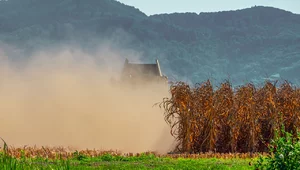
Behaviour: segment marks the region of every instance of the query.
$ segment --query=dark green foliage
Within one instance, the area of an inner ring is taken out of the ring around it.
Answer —
[[[106,154],[104,155],[100,158],[104,161],[113,161],[114,157],[113,156],[109,154]]]
[[[86,157],[85,155],[80,153],[77,151],[73,154],[75,159],[79,161],[81,161],[85,159],[87,159],[87,155]]]
[[[293,170],[300,169],[300,144],[299,140],[300,138],[300,134],[298,134],[298,138],[293,138],[292,134],[288,132],[286,132],[284,126],[283,126],[280,132],[279,134],[276,130],[276,138],[271,142],[269,147],[270,151],[270,155],[267,157],[260,157],[260,158],[255,166],[259,169],[274,170]]]
[[[244,84],[246,82],[260,83],[272,75],[280,75],[280,78],[287,79],[295,83],[300,83],[297,73],[300,69],[299,57],[300,53],[300,16],[287,11],[269,7],[253,7],[241,10],[210,13],[179,13],[148,16],[137,9],[123,4],[114,0],[90,0],[86,1],[72,0],[11,0],[0,2],[0,41],[14,45],[25,50],[22,55],[30,54],[34,50],[61,44],[76,44],[90,52],[94,50],[98,44],[107,39],[114,44],[126,49],[133,49],[143,54],[141,59],[148,62],[158,58],[165,73],[171,78],[185,81],[189,80],[195,83],[210,78],[220,82],[230,76],[234,85]]]

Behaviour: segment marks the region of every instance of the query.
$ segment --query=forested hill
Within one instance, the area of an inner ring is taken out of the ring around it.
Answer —
[[[57,44],[75,42],[84,48],[92,50],[100,42],[107,39],[126,49],[133,49],[143,54],[142,59],[148,62],[156,58],[160,60],[163,72],[172,79],[195,82],[201,82],[209,78],[219,81],[230,78],[235,85],[251,81],[255,83],[260,83],[266,78],[287,79],[294,83],[300,84],[300,79],[298,75],[300,71],[300,15],[279,9],[259,6],[233,11],[227,11],[207,13],[184,13],[160,14],[148,16],[138,9],[113,0],[18,0],[1,0],[0,5],[0,41],[15,45],[29,53],[33,50]]]

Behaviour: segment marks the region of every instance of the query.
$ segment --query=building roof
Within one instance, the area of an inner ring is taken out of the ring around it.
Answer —
[[[123,70],[123,75],[139,76],[146,75],[161,76],[161,72],[160,67],[158,62],[157,60],[155,64],[143,64],[129,63],[127,59],[126,58]]]

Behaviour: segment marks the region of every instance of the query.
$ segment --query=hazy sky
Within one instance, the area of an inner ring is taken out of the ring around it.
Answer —
[[[194,12],[198,13],[203,12],[214,12],[228,10],[234,10],[239,9],[246,8],[257,5],[270,6],[286,10],[295,13],[300,14],[300,0],[117,0],[123,3],[137,8],[148,15],[156,14],[161,13],[184,12]]]

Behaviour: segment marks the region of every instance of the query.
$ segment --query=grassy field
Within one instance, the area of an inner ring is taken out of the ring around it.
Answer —
[[[221,158],[190,158],[180,157],[175,158],[171,156],[157,156],[154,154],[143,154],[131,156],[115,155],[107,153],[100,156],[88,156],[79,153],[75,153],[68,158],[62,157],[57,156],[57,158],[51,159],[43,157],[26,157],[25,154],[19,158],[11,156],[2,152],[0,158],[0,170],[22,170],[45,169],[50,170],[55,169],[59,170],[72,169],[190,169],[240,169],[238,170],[247,169],[254,169],[253,163],[255,162],[256,158],[237,158],[231,157],[227,159]]]

